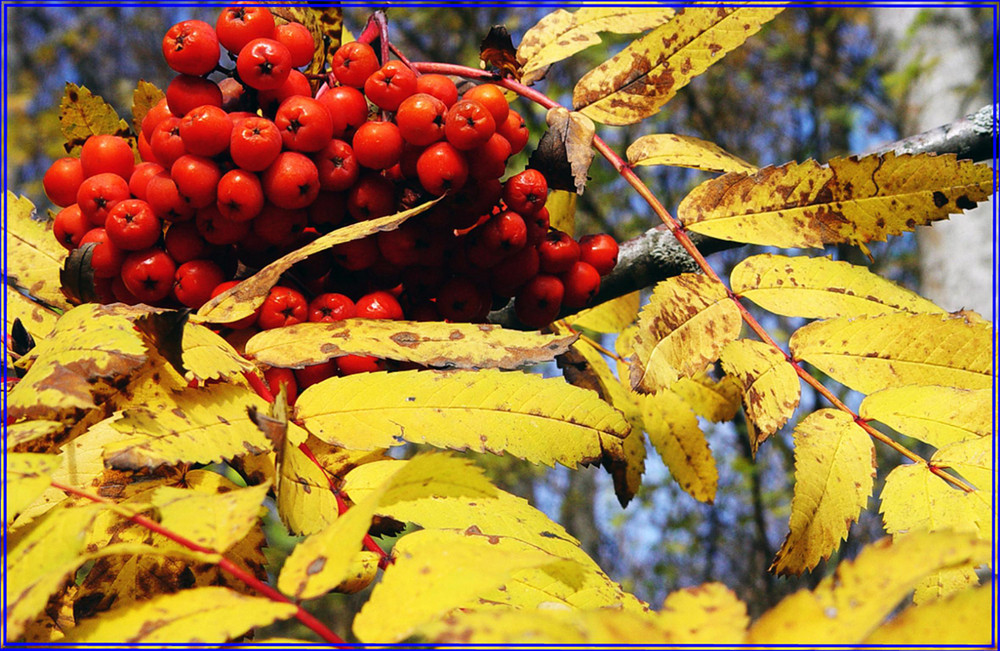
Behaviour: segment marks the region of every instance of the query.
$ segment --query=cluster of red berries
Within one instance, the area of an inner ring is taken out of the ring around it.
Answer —
[[[238,269],[256,269],[344,223],[379,218],[445,195],[437,205],[395,230],[344,244],[302,262],[290,271],[297,285],[276,287],[255,316],[229,326],[271,328],[306,321],[357,317],[478,322],[494,307],[514,297],[517,316],[527,325],[540,328],[555,319],[561,307],[585,307],[617,260],[617,243],[607,234],[576,239],[549,226],[546,179],[531,168],[501,182],[509,157],[527,145],[528,130],[497,84],[482,83],[461,94],[450,77],[417,73],[399,60],[381,63],[370,44],[346,43],[335,52],[327,81],[314,92],[311,79],[298,69],[311,63],[317,46],[309,29],[298,23],[278,24],[267,7],[235,6],[224,9],[214,27],[197,19],[179,22],[165,34],[162,50],[168,64],[177,74],[160,102],[145,114],[137,138],[138,164],[127,139],[108,135],[89,137],[78,158],[60,158],[44,175],[44,191],[62,209],[55,218],[54,234],[68,250],[94,242],[91,260],[100,301],[176,305],[196,308],[233,284]],[[236,67],[227,71],[219,62],[224,47]]]

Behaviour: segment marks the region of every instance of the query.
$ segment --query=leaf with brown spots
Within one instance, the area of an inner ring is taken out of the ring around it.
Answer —
[[[688,378],[681,378],[671,386],[671,391],[679,395],[695,414],[711,422],[723,422],[732,420],[740,406],[741,391],[736,381],[729,375],[724,376],[721,380],[716,380],[708,373],[700,373]]]
[[[602,333],[619,333],[634,322],[638,315],[640,304],[640,292],[636,291],[583,310],[565,319],[576,327]]]
[[[694,137],[671,134],[651,134],[639,138],[629,145],[626,154],[628,163],[633,166],[663,165],[690,168],[713,172],[736,172],[755,173],[757,168],[721,148],[717,144]]]
[[[970,208],[991,196],[993,191],[993,171],[988,165],[956,160],[955,155],[897,155],[892,152],[861,157],[835,158],[826,165],[811,161],[764,168],[754,174],[732,173],[702,183],[684,198],[678,209],[678,218],[692,231],[720,239],[779,247],[822,247],[827,244],[846,243],[861,245],[871,241],[885,241],[889,235],[897,235]]]
[[[200,382],[224,378],[231,379],[244,373],[253,371],[254,366],[238,353],[229,342],[213,331],[201,325],[188,322],[184,324],[182,343],[183,350],[182,355],[184,367],[188,370],[189,376]]]
[[[5,283],[13,284],[21,288],[30,295],[60,309],[67,309],[71,307],[60,290],[60,271],[67,256],[67,250],[58,243],[52,232],[52,220],[35,220],[35,206],[26,198],[18,196],[8,191],[5,196],[5,220],[2,232],[7,263]]]
[[[411,217],[423,212],[436,203],[438,199],[396,214],[350,224],[320,237],[310,243],[275,260],[253,275],[207,302],[190,318],[193,322],[216,323],[230,323],[250,315],[264,302],[270,289],[277,284],[283,274],[294,265],[312,255],[329,249],[338,244],[360,239],[379,232],[395,230]]]
[[[832,409],[822,409],[809,415],[798,423],[793,433],[795,452],[795,482],[788,533],[769,570],[778,574],[800,574],[815,567],[820,560],[828,558],[848,535],[850,526],[865,508],[872,492],[876,467],[874,446],[870,437],[847,413]]]
[[[4,493],[7,527],[27,507],[39,497],[50,484],[52,474],[64,460],[56,455],[24,453],[12,453],[5,456],[6,472],[4,486]]]
[[[13,368],[15,359],[12,352],[17,350],[17,338],[14,334],[15,322],[19,322],[23,333],[27,333],[30,340],[36,340],[48,335],[54,326],[59,315],[43,305],[31,299],[9,285],[5,285],[6,293],[6,332],[12,345],[6,348],[6,358],[8,368]]]
[[[762,443],[788,421],[798,405],[800,397],[800,386],[798,376],[781,351],[759,341],[742,339],[731,343],[724,348],[721,355],[722,366],[728,375],[734,377],[741,388],[742,399],[748,419],[753,425],[750,442],[754,455]]]
[[[313,59],[303,71],[304,74],[321,74],[328,71],[334,54],[341,44],[343,27],[343,11],[341,7],[333,5],[321,8],[304,6],[296,7],[272,6],[271,10],[274,15],[289,22],[299,22],[308,28],[313,37],[314,43],[314,54]]]
[[[654,289],[650,301],[639,314],[638,329],[633,345],[634,355],[632,359],[629,378],[632,388],[641,393],[653,393],[664,388],[668,388],[680,377],[690,377],[717,359],[722,348],[739,335],[742,322],[738,309],[720,282],[700,274],[686,273],[660,282]]]
[[[316,364],[347,354],[372,355],[380,358],[412,362],[429,367],[470,369],[485,368],[513,369],[549,361],[566,350],[575,339],[573,335],[561,337],[530,332],[508,330],[495,325],[456,323],[347,319],[329,323],[306,323],[260,332],[246,343],[246,354],[265,364],[288,368]]]
[[[68,154],[77,154],[91,135],[115,135],[126,139],[135,150],[135,140],[127,122],[119,117],[114,108],[101,97],[93,94],[87,87],[67,82],[64,94],[60,104],[60,123],[62,134],[66,138],[65,149]]]
[[[296,615],[297,605],[279,602],[263,597],[245,595],[222,587],[209,586],[186,590],[176,594],[162,595],[138,604],[114,609],[95,618],[83,622],[69,632],[64,641],[73,644],[97,643],[112,639],[144,644],[223,643],[240,636],[256,627],[264,626]]]
[[[795,359],[808,362],[840,383],[865,394],[906,385],[936,385],[967,389],[986,389],[993,385],[992,364],[993,327],[989,322],[972,320],[960,315],[892,313],[873,317],[841,318],[812,323],[795,332],[788,343]]]
[[[939,448],[955,443],[989,437],[993,431],[993,392],[991,388],[973,390],[952,387],[912,385],[886,389],[874,393],[865,398],[858,411],[861,417],[882,422],[900,433]]]
[[[248,416],[247,409],[252,406],[266,411],[266,403],[251,390],[239,385],[213,384],[203,387],[188,388],[174,394],[172,403],[163,408],[151,409],[145,406],[137,406],[126,409],[112,425],[117,430],[131,435],[128,439],[107,445],[104,454],[106,463],[111,467],[123,469],[155,468],[164,464],[216,462],[250,452],[256,452],[271,449],[271,443]]]
[[[601,44],[600,33],[633,34],[657,27],[672,18],[675,12],[669,7],[651,7],[629,6],[625,7],[584,7],[574,12],[557,9],[544,17],[526,32],[517,50],[517,60],[521,65],[521,83],[529,85],[544,77],[550,65],[567,58],[591,46]]]
[[[633,42],[621,52],[583,76],[576,85],[573,94],[573,107],[597,122],[612,125],[632,124],[658,112],[689,81],[723,59],[728,52],[740,46],[764,24],[774,18],[783,8],[721,6],[717,7],[689,7],[679,12],[669,21]]]
[[[142,131],[141,124],[148,112],[162,100],[165,96],[164,92],[153,84],[144,80],[139,80],[133,93],[132,108],[132,123],[133,131],[138,134]]]
[[[353,449],[369,449],[394,446],[410,442],[452,449],[512,455],[534,463],[574,465],[601,463],[605,458],[621,459],[623,439],[631,429],[622,415],[590,391],[567,385],[561,378],[549,379],[533,374],[486,369],[478,371],[415,371],[367,373],[327,380],[308,388],[297,398],[296,409],[297,418],[310,433],[329,443]]]
[[[284,593],[298,599],[307,599],[321,595],[337,586],[349,576],[353,561],[360,551],[363,537],[367,533],[376,509],[396,502],[433,496],[464,496],[468,498],[479,498],[495,494],[496,490],[469,461],[443,454],[423,454],[394,467],[392,472],[379,483],[377,488],[336,519],[332,524],[298,544],[285,561],[276,586]]]
[[[149,498],[150,503],[158,509],[160,522],[165,528],[202,546],[221,553],[226,551],[249,534],[251,529],[258,524],[264,507],[263,503],[270,486],[262,485],[244,488],[226,486],[226,490],[219,490],[214,486],[194,490],[189,486],[184,488],[167,486],[158,487]],[[216,473],[206,473],[219,480],[229,482]]]
[[[582,195],[588,179],[587,172],[594,156],[592,145],[595,134],[595,125],[591,119],[577,112],[571,112],[561,107],[555,107],[546,112],[546,123],[548,127],[530,158],[529,167],[539,171],[547,178],[549,190],[571,191]],[[575,212],[575,201],[572,205]]]
[[[866,267],[820,257],[812,258],[804,256],[790,257],[768,254],[749,257],[739,263],[731,273],[731,285],[734,292],[776,314],[821,319],[843,316],[876,315],[899,311],[915,313],[945,313],[942,308],[912,292],[870,271]]]
[[[699,426],[696,416],[679,395],[670,390],[664,390],[652,395],[639,395],[639,404],[648,437],[675,479],[684,491],[699,501],[710,503],[714,502],[718,481],[718,472],[715,460],[704,433]]]
[[[677,590],[667,596],[660,611],[655,614],[660,627],[671,634],[671,643],[681,645],[739,645],[743,643],[750,620],[746,606],[734,592],[721,583],[705,583],[701,585]]]
[[[417,628],[456,608],[476,606],[480,597],[500,586],[520,570],[574,563],[515,538],[493,535],[484,535],[473,528],[464,531],[448,530],[424,530],[405,535],[394,547],[395,562],[388,568],[354,621],[352,629],[360,641],[367,643],[390,643],[403,641]]]
[[[895,540],[884,538],[864,548],[853,561],[844,561],[812,591],[803,589],[785,598],[751,625],[746,642],[755,645],[774,645],[809,644],[819,640],[831,645],[855,645],[864,640],[887,618],[922,579],[940,570],[989,561],[992,545],[967,534],[951,532],[939,533],[918,532]]]

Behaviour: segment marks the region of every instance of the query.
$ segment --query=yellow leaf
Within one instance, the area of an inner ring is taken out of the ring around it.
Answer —
[[[657,283],[649,302],[640,313],[637,331],[633,345],[634,354],[630,370],[630,383],[633,388],[641,393],[653,393],[662,388],[669,388],[678,378],[695,374],[717,359],[721,348],[738,336],[742,323],[739,311],[734,302],[728,298],[725,286],[701,274],[686,273]]]
[[[992,431],[993,403],[992,389],[987,388],[974,390],[939,386],[921,386],[916,385],[881,390],[865,398],[858,412],[863,418],[877,420],[904,434],[939,448],[950,444],[989,436]]]
[[[658,625],[670,634],[671,643],[684,645],[715,644],[738,645],[743,643],[749,622],[746,606],[731,590],[719,583],[706,583],[699,586],[677,590],[668,595],[661,610],[657,614]]]
[[[925,385],[931,384],[971,389],[984,389],[992,386],[992,326],[989,322],[974,323],[961,316],[926,314],[893,313],[872,317],[842,318],[812,323],[795,332],[788,343],[795,359],[806,361],[839,382],[862,393],[868,394],[884,389],[916,384]]]
[[[10,336],[15,319],[20,319],[22,325],[25,329],[36,341],[45,337],[52,331],[58,318],[56,313],[29,298],[9,285],[6,285],[6,333]]]
[[[246,354],[269,366],[294,367],[321,363],[346,354],[374,355],[379,358],[415,362],[425,366],[468,369],[483,368],[512,369],[549,361],[569,348],[576,335],[560,337],[505,329],[495,325],[458,323],[347,319],[329,323],[303,323],[283,328],[262,331],[246,343]]]
[[[340,482],[351,469],[383,458],[383,450],[367,451],[348,450],[323,443],[314,437],[310,437],[294,423],[289,423],[289,431],[300,431],[308,449],[322,466],[318,468],[287,436],[280,464],[275,500],[280,518],[293,534],[311,535],[324,529],[338,517],[338,506],[335,494],[331,491],[327,473]]]
[[[159,509],[161,524],[169,530],[185,537],[204,547],[223,553],[240,540],[246,537],[254,526],[258,524],[269,485],[264,485],[237,489],[216,493],[166,486],[156,489],[150,499],[151,503]]]
[[[5,433],[6,450],[17,450],[21,451],[45,449],[55,446],[48,445],[57,435],[65,429],[65,425],[57,421],[43,420],[31,420],[7,425]]]
[[[158,596],[135,605],[114,609],[93,619],[84,621],[69,632],[65,641],[76,644],[122,642],[149,644],[222,643],[240,636],[254,628],[292,617],[298,609],[294,604],[277,602],[267,598],[246,595],[221,587],[201,587],[172,594]]]
[[[6,454],[6,473],[4,483],[4,493],[6,516],[6,524],[9,525],[20,513],[40,496],[50,484],[52,474],[61,464],[63,459],[56,455],[21,453]]]
[[[700,373],[688,378],[681,378],[671,386],[670,390],[678,395],[692,410],[697,415],[711,422],[725,422],[733,419],[740,405],[740,387],[730,374],[717,381],[706,373]]]
[[[134,132],[138,134],[142,131],[141,125],[143,120],[147,114],[166,95],[158,87],[151,83],[144,80],[139,80],[133,93],[132,108],[132,125]]]
[[[662,165],[684,167],[713,172],[739,172],[756,173],[756,167],[722,149],[715,143],[690,136],[671,134],[651,134],[639,138],[629,145],[626,154],[628,163],[633,166]]]
[[[932,533],[924,532],[892,540],[886,537],[863,549],[854,561],[842,561],[833,575],[823,579],[813,591],[802,590],[784,599],[776,606],[762,615],[751,627],[746,642],[752,644],[820,644],[827,645],[860,643],[874,631],[921,579],[939,570],[988,560],[991,546],[970,536],[952,532]],[[924,640],[923,644],[932,644],[935,640]]]
[[[298,599],[306,599],[319,596],[334,588],[350,576],[353,562],[360,550],[362,540],[378,507],[392,504],[396,502],[436,495],[464,495],[475,497],[493,495],[496,490],[467,461],[443,455],[426,454],[417,456],[400,466],[366,497],[340,516],[329,526],[300,543],[287,558],[278,579],[278,589]]]
[[[245,372],[254,372],[254,366],[239,354],[225,339],[206,327],[189,322],[184,324],[183,339],[183,362],[191,377],[201,382],[218,379],[230,379]]]
[[[206,463],[216,462],[249,452],[257,452],[270,449],[271,443],[248,416],[247,409],[252,406],[260,410],[266,410],[266,403],[249,389],[238,385],[214,384],[204,387],[190,388],[176,394],[170,409],[129,408],[113,425],[115,429],[131,435],[128,439],[105,446],[105,462],[112,467],[133,469],[154,468],[163,464],[174,464],[179,462]]]
[[[668,389],[649,396],[640,396],[640,406],[646,431],[650,441],[663,459],[673,476],[684,490],[697,500],[710,503],[714,501],[718,480],[718,470],[707,441],[694,414],[678,395]]]
[[[753,301],[765,309],[780,315],[823,319],[844,316],[878,315],[898,311],[917,313],[945,313],[943,309],[915,293],[901,287],[861,266],[833,260],[827,258],[793,257],[765,254],[746,258],[733,269],[731,277],[732,291]]]
[[[207,302],[190,318],[194,321],[212,323],[230,323],[250,315],[263,303],[271,289],[285,272],[297,263],[316,253],[327,250],[338,244],[360,239],[379,232],[394,230],[411,217],[425,211],[438,200],[434,200],[396,214],[351,224],[328,233],[304,246],[273,261],[258,272]]]
[[[931,464],[938,467],[950,468],[956,471],[986,496],[985,501],[992,502],[993,452],[993,442],[994,438],[992,434],[981,438],[951,443],[936,452],[931,459]]]
[[[947,599],[908,607],[888,622],[875,630],[862,642],[866,645],[904,646],[927,646],[930,641],[941,646],[957,646],[964,645],[985,647],[994,642],[994,631],[991,621],[993,610],[992,588],[989,584],[980,587],[963,591]]]
[[[291,22],[297,22],[306,26],[312,34],[314,43],[314,53],[312,61],[302,72],[308,75],[313,74],[321,74],[326,66],[330,65],[334,54],[340,46],[343,26],[342,9],[338,6],[329,6],[321,8],[273,6],[271,12]]]
[[[672,643],[672,638],[659,627],[653,616],[631,612],[623,612],[613,609],[557,610],[550,604],[547,608],[520,610],[498,608],[468,611],[464,609],[457,609],[438,619],[430,621],[417,630],[417,639],[427,639],[439,644],[478,645],[510,645],[515,648],[549,645],[556,647],[568,645],[608,648],[635,646],[645,647]]]
[[[18,285],[32,296],[61,309],[69,309],[69,305],[61,291],[59,275],[68,251],[58,243],[52,231],[52,220],[35,220],[35,206],[26,198],[18,196],[8,191],[5,196],[5,220],[2,231],[7,276],[5,281]]]
[[[447,530],[425,530],[405,535],[394,547],[394,563],[390,566],[353,622],[353,633],[364,643],[385,643],[402,641],[417,627],[455,608],[474,604],[480,595],[503,584],[517,570],[543,566],[566,561],[519,540],[502,536],[486,536],[470,529],[463,532]]]
[[[687,83],[740,45],[780,12],[783,8],[689,7],[676,14],[673,19],[635,41],[618,54],[583,76],[574,88],[573,107],[598,122],[610,125],[632,124],[656,113]]]
[[[637,33],[659,26],[674,15],[674,10],[667,7],[584,7],[573,13],[560,9],[548,14],[526,32],[517,50],[517,59],[522,65],[520,82],[528,85],[542,78],[550,65],[601,42],[597,34],[603,32],[623,34]]]
[[[742,389],[743,403],[748,417],[755,429],[751,434],[751,445],[754,455],[762,442],[787,422],[798,405],[800,397],[800,385],[797,375],[780,350],[762,342],[744,339],[729,343],[722,352],[721,363],[727,374],[735,378]]]
[[[126,379],[142,366],[147,356],[146,346],[130,319],[117,311],[115,307],[86,304],[66,312],[57,322],[50,336],[40,341],[22,363],[34,360],[25,376],[8,394],[7,417],[11,420],[31,419],[70,420],[77,418],[114,392],[111,383]]]
[[[72,83],[67,83],[60,105],[60,124],[63,135],[66,139],[65,150],[71,154],[78,152],[90,135],[115,135],[133,141],[129,126],[103,98],[94,94],[84,86],[78,86]]]
[[[577,193],[562,190],[551,190],[548,195],[545,206],[549,213],[549,221],[550,227],[564,232],[572,236],[575,232],[575,218],[577,199]]]
[[[446,448],[510,454],[534,463],[573,465],[621,457],[621,441],[630,429],[623,416],[591,392],[568,385],[560,379],[547,379],[531,374],[486,369],[481,371],[416,371],[368,373],[327,380],[309,388],[297,398],[296,414],[308,431],[326,442],[352,449],[369,449],[399,445],[408,441]]]
[[[800,574],[815,567],[820,560],[828,558],[848,535],[849,528],[866,506],[872,491],[875,472],[875,449],[870,437],[847,413],[832,409],[822,409],[801,420],[793,432],[795,448],[795,482],[788,533],[769,571],[780,574]]]
[[[638,314],[640,303],[640,293],[636,291],[583,310],[574,315],[567,317],[567,321],[577,327],[601,333],[615,333],[620,332],[634,322]]]
[[[889,235],[896,235],[974,207],[976,202],[985,200],[993,193],[993,175],[991,167],[957,160],[954,155],[900,155],[885,153],[856,158],[835,158],[826,166],[810,161],[765,168],[754,174],[732,173],[703,183],[686,196],[678,208],[678,217],[692,231],[721,239],[780,247],[820,247],[833,243],[861,244],[871,241],[885,241]]]

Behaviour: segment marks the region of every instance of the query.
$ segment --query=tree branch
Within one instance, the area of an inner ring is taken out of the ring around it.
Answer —
[[[602,279],[600,292],[595,300],[595,305],[653,285],[660,281],[683,273],[697,271],[698,266],[665,226],[661,225],[621,244],[619,261],[614,270]],[[979,161],[992,159],[994,140],[994,105],[987,105],[975,113],[951,123],[879,147],[870,153],[893,151],[898,154],[939,153],[954,153],[961,159]],[[687,233],[703,255],[740,247],[744,244],[706,237],[695,233]],[[489,321],[506,327],[525,329],[517,320],[512,303],[489,314]],[[560,318],[579,311],[572,308],[560,314]]]

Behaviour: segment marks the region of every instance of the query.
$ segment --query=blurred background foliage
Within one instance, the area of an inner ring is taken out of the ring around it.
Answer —
[[[766,571],[787,530],[794,464],[790,425],[769,440],[753,459],[743,424],[704,425],[721,472],[715,504],[699,504],[681,490],[652,450],[648,458],[642,490],[627,510],[619,508],[607,475],[598,469],[550,470],[488,455],[479,459],[499,485],[528,498],[568,528],[607,572],[656,607],[671,590],[707,581],[720,581],[736,591],[755,617],[793,590],[816,583],[839,560],[837,556],[802,578],[776,578]],[[638,125],[597,130],[621,155],[632,140],[647,133],[676,133],[708,139],[757,166],[814,158],[820,160],[869,151],[900,136],[908,85],[918,77],[919,67],[897,71],[865,7],[790,7],[753,38],[680,92],[658,115]],[[214,24],[219,8],[146,5],[138,7],[89,6],[7,6],[7,189],[28,196],[43,212],[50,207],[41,189],[41,176],[52,160],[63,155],[58,121],[59,103],[66,81],[86,86],[109,101],[123,117],[130,118],[132,91],[140,78],[165,88],[172,76],[162,58],[159,45],[168,26],[182,19],[197,18]],[[492,24],[505,24],[515,43],[547,10],[522,7],[443,8],[388,6],[392,41],[412,60],[441,61],[478,67],[479,43]],[[600,158],[590,168],[591,182],[577,205],[577,233],[608,231],[623,241],[656,225],[655,216]],[[626,36],[604,35],[604,42],[554,66],[536,88],[569,106],[574,81],[632,40]],[[915,289],[914,237],[906,236],[872,247],[875,271]],[[694,185],[708,178],[707,174],[679,168],[651,167],[638,170],[671,212]],[[333,596],[307,604],[347,636],[352,615],[366,596]],[[982,33],[982,83],[992,78],[992,15],[985,9],[957,8],[969,12]],[[852,556],[861,545],[883,534],[877,513],[866,512],[838,556]],[[276,521],[270,528],[270,557],[279,562],[295,542]],[[531,151],[544,127],[544,111],[519,99],[514,105],[532,127]],[[714,255],[710,260],[721,274],[752,252],[745,248]],[[369,8],[344,6],[345,27],[356,35],[364,26]],[[772,316],[764,322],[774,333],[791,332],[796,325]],[[828,250],[836,257],[862,263],[856,250]],[[818,399],[805,392],[800,412],[814,411]],[[512,174],[526,166],[524,153],[507,167]],[[892,468],[899,460],[887,458],[883,467]],[[613,349],[612,336],[602,342]],[[277,633],[303,634],[278,628]]]

